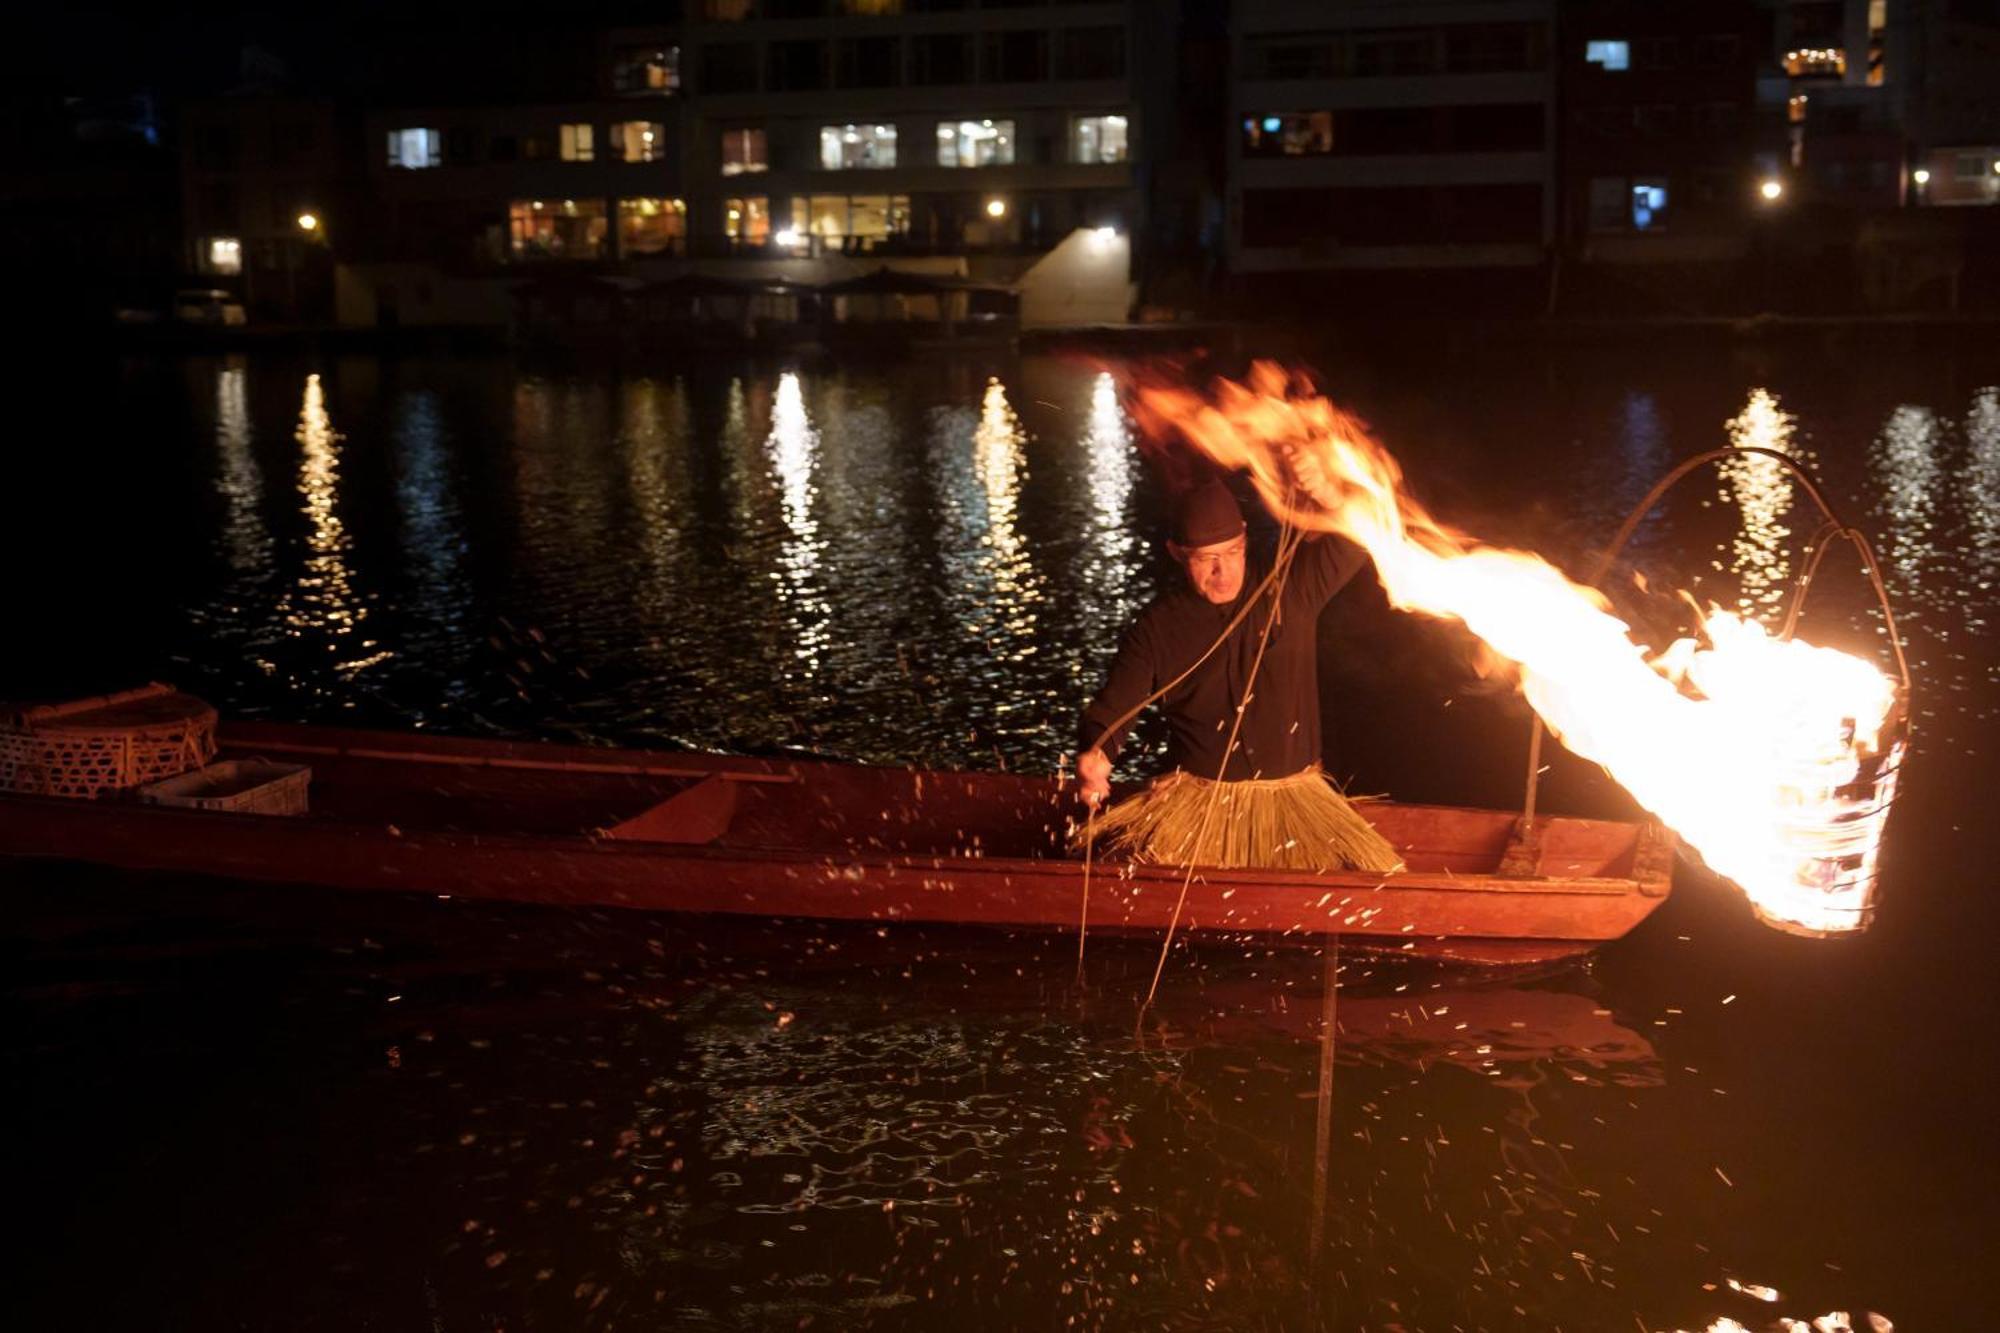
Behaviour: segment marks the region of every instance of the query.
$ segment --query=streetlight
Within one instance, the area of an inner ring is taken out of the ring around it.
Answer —
[[[1776,178],[1767,178],[1760,183],[1758,191],[1762,199],[1768,203],[1775,203],[1784,195],[1784,186],[1782,181]]]
[[[1004,199],[998,198],[993,198],[986,201],[985,210],[989,217],[997,220],[1004,217],[1007,211],[1007,205]]]
[[[300,230],[309,233],[316,232],[320,225],[320,221],[316,214],[306,211],[299,214],[296,221]]]
[[[1920,188],[1928,185],[1931,178],[1931,173],[1929,169],[1919,167],[1912,174],[1912,180]]]

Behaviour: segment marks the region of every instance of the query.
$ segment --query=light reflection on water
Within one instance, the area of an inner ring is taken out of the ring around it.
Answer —
[[[226,362],[218,368],[215,381],[215,440],[221,461],[215,485],[228,505],[220,544],[233,572],[247,583],[257,583],[270,576],[271,538],[262,518],[263,476],[255,458],[253,428],[247,399],[246,370],[240,362]]]
[[[1735,503],[1740,515],[1739,528],[1732,541],[1729,569],[1739,580],[1738,610],[1747,616],[1770,617],[1782,608],[1789,582],[1792,529],[1785,522],[1794,501],[1794,484],[1786,467],[1773,458],[1752,454],[1727,459],[1717,468],[1722,480],[1722,499]],[[1754,389],[1742,412],[1728,423],[1729,443],[1735,449],[1759,448],[1798,458],[1792,442],[1796,421],[1765,388]]]
[[[771,412],[771,427],[766,446],[780,491],[787,535],[774,577],[790,607],[786,621],[794,636],[794,653],[809,674],[818,672],[828,636],[829,605],[817,586],[822,544],[813,510],[817,493],[813,482],[819,459],[820,437],[808,418],[797,373],[787,371],[779,380]]]

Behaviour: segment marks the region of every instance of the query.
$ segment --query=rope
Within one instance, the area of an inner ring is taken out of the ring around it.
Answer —
[[[1911,688],[1910,672],[1878,561],[1864,534],[1840,519],[1810,474],[1790,454],[1760,446],[1732,446],[1706,452],[1683,461],[1663,476],[1631,510],[1586,581],[1590,587],[1599,587],[1639,525],[1668,490],[1699,467],[1728,458],[1756,454],[1776,461],[1790,472],[1821,512],[1826,521],[1808,544],[1779,638],[1788,641],[1793,635],[1807,595],[1827,550],[1836,539],[1847,539],[1857,548],[1878,600],[1900,680],[1900,699],[1906,702]],[[1523,816],[1531,828],[1536,813],[1544,722],[1537,713],[1532,722]]]
[[[1085,828],[1081,910],[1079,925],[1077,964],[1077,980],[1079,987],[1083,984],[1088,915],[1088,908],[1093,858],[1095,825],[1097,817],[1097,805],[1093,804],[1088,809]]]

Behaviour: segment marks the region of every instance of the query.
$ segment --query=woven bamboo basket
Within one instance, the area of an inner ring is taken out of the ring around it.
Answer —
[[[215,756],[217,712],[203,701],[156,682],[142,688],[111,695],[25,709],[0,716],[0,791],[84,798],[173,777],[206,764]]]

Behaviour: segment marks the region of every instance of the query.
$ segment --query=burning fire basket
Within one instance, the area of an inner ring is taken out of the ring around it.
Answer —
[[[1856,548],[1878,601],[1898,676],[1893,702],[1878,727],[1872,719],[1844,718],[1844,731],[1822,759],[1783,785],[1779,837],[1789,862],[1755,884],[1740,882],[1759,921],[1788,933],[1823,939],[1866,931],[1875,914],[1882,840],[1910,736],[1909,706],[1911,677],[1878,561],[1864,534],[1838,517],[1809,474],[1788,454],[1757,446],[1732,446],[1689,458],[1666,474],[1631,511],[1588,579],[1599,587],[1641,521],[1675,484],[1702,466],[1748,454],[1770,458],[1788,471],[1817,506],[1825,521],[1807,545],[1778,638],[1791,641],[1814,579],[1830,549],[1843,540]],[[1545,724],[1537,714],[1531,735],[1524,820],[1532,828]]]

